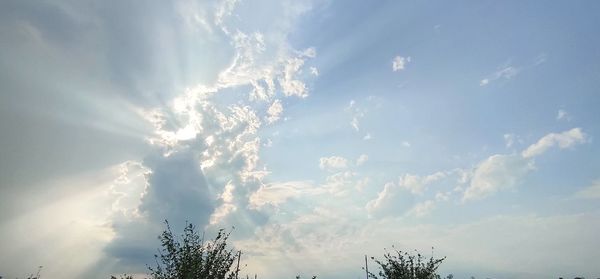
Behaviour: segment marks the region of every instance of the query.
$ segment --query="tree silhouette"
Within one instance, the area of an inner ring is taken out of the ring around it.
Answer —
[[[151,279],[234,279],[239,271],[239,267],[234,270],[232,268],[233,263],[240,256],[232,250],[234,249],[228,249],[226,243],[230,233],[226,233],[223,229],[219,230],[214,240],[205,242],[192,224],[187,223],[180,241],[176,238],[170,228],[168,221],[165,221],[167,228],[159,237],[162,248],[156,256],[156,267],[149,267]]]
[[[368,278],[380,279],[439,279],[442,277],[436,273],[436,270],[446,257],[437,259],[431,257],[427,262],[421,254],[414,255],[394,249],[394,253],[386,252],[383,260],[381,260],[371,257],[379,266],[380,269],[377,275],[371,272],[368,272]],[[454,278],[451,274],[447,276],[448,279]]]

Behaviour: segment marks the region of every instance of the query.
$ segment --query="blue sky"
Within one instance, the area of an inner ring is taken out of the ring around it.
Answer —
[[[42,265],[45,278],[104,278],[117,273],[143,273],[159,244],[156,238],[167,218],[176,229],[189,220],[209,233],[235,225],[232,244],[245,253],[243,272],[267,279],[317,274],[324,278],[361,278],[363,254],[377,256],[393,245],[399,249],[429,251],[433,245],[436,255],[448,256],[440,271],[460,277],[537,278],[599,276],[600,190],[600,150],[596,139],[600,131],[600,74],[599,3],[594,1],[377,1],[273,1],[228,0],[157,2],[4,1],[0,5],[0,242],[0,276],[20,278]]]

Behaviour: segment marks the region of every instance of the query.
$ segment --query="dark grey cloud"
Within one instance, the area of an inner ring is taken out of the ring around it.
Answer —
[[[152,262],[152,255],[156,253],[159,243],[156,238],[164,228],[163,221],[167,219],[175,231],[181,231],[186,222],[191,222],[201,228],[208,224],[209,219],[217,204],[213,187],[209,185],[200,168],[198,158],[191,152],[179,152],[167,157],[160,154],[146,158],[143,164],[152,172],[146,175],[148,184],[137,208],[138,216],[125,216],[117,212],[112,221],[112,227],[116,237],[107,246],[105,251],[108,258],[116,260],[120,263],[121,268],[137,267],[141,271],[145,265]]]
[[[187,220],[192,222],[201,226],[207,224],[210,216],[213,211],[215,206],[213,197],[219,189],[215,189],[208,184],[200,168],[199,160],[194,153],[185,153],[176,153],[168,157],[160,156],[153,157],[145,160],[145,164],[153,171],[149,176],[149,182],[150,186],[142,200],[142,205],[140,209],[142,213],[147,213],[156,221],[163,220],[168,217],[176,225],[181,225]]]

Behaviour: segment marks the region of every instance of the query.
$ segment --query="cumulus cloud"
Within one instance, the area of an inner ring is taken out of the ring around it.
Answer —
[[[145,193],[148,186],[148,178],[152,171],[140,162],[132,161],[127,161],[118,165],[120,174],[114,181],[110,188],[110,193],[113,198],[112,207],[111,205],[112,211],[128,217],[142,217],[141,213],[139,209],[141,198]]]
[[[348,166],[348,161],[346,158],[338,156],[333,156],[329,157],[324,157],[320,158],[319,163],[319,167],[323,170],[333,171],[347,168]]]
[[[338,196],[342,196],[347,195],[352,192],[356,188],[360,188],[364,186],[360,184],[365,182],[356,180],[357,174],[351,171],[342,171],[330,175],[326,177],[325,183],[321,186],[325,189],[331,194]]]
[[[463,196],[463,201],[482,199],[495,193],[502,190],[514,188],[525,175],[535,169],[533,158],[542,154],[552,147],[557,146],[561,149],[572,147],[577,144],[585,143],[587,140],[587,135],[579,128],[575,128],[561,133],[551,133],[541,138],[535,143],[528,147],[519,154],[512,154],[508,155],[500,154],[493,155],[479,163],[468,177],[470,183]]]
[[[283,111],[283,107],[280,100],[275,100],[270,106],[267,111],[267,121],[268,123],[272,123],[278,120],[279,120],[280,117]]]
[[[304,63],[304,60],[297,58],[292,58],[287,61],[285,65],[284,71],[284,75],[278,79],[280,84],[282,88],[283,93],[287,96],[295,96],[303,98],[308,96],[308,92],[305,84],[301,81],[295,78],[295,77],[300,70]]]
[[[210,224],[214,225],[220,222],[233,212],[237,210],[237,207],[235,201],[235,185],[229,181],[225,186],[223,191],[220,197],[220,201],[222,202],[221,206],[217,207],[214,211],[210,218]]]
[[[385,209],[389,207],[394,204],[394,199],[398,194],[398,186],[392,182],[387,182],[384,186],[382,190],[378,194],[376,198],[368,202],[365,207],[369,214],[374,214]]]
[[[481,199],[495,193],[500,190],[513,188],[520,180],[521,178],[534,169],[533,164],[524,158],[518,155],[501,155],[497,154],[489,157],[478,165],[475,169],[469,185],[464,194],[463,201]]]
[[[587,140],[587,135],[579,128],[573,128],[573,129],[560,133],[551,133],[543,137],[534,144],[530,146],[521,153],[524,158],[531,158],[542,154],[552,147],[557,146],[561,149],[568,148],[573,146],[577,144],[585,143]]]
[[[399,216],[405,213],[409,215],[420,217],[426,214],[426,212],[432,209],[434,205],[430,203],[425,203],[420,205],[416,205],[411,209],[410,205],[413,204],[413,195],[422,196],[429,185],[441,181],[453,172],[444,172],[440,171],[426,176],[421,176],[409,174],[405,174],[399,178],[398,183],[390,182],[386,183],[383,188],[374,199],[367,202],[365,208],[370,215],[375,216],[381,216],[394,215]]]
[[[437,192],[435,196],[435,201],[448,201],[450,199],[451,191],[447,192]]]
[[[404,70],[406,65],[410,62],[411,62],[411,57],[409,57],[395,56],[392,61],[392,69],[394,72],[402,70]]]
[[[400,177],[398,185],[414,194],[423,194],[423,193],[428,185],[446,177],[446,173],[442,172],[436,172],[436,173],[422,177],[417,175],[405,174],[404,176]]]
[[[365,154],[361,154],[356,161],[356,165],[358,166],[363,165],[369,158],[368,159],[368,155]]]
[[[429,213],[435,209],[435,202],[432,200],[426,200],[428,201],[421,202],[416,204],[412,209],[408,211],[407,215],[417,217],[422,217],[428,215]]]

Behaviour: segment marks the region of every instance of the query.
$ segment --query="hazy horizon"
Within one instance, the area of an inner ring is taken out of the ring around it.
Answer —
[[[230,244],[244,252],[242,274],[257,274],[260,279],[294,278],[297,274],[322,278],[363,278],[364,255],[379,256],[392,245],[399,249],[447,256],[439,271],[460,278],[545,278],[600,277],[600,148],[597,138],[600,133],[600,1],[397,1],[287,0],[109,1],[0,1],[0,277],[24,277],[43,265],[42,278],[108,278],[113,274],[145,272],[160,244],[157,238],[167,218],[177,233],[188,220],[210,235],[219,229],[235,227]]]

